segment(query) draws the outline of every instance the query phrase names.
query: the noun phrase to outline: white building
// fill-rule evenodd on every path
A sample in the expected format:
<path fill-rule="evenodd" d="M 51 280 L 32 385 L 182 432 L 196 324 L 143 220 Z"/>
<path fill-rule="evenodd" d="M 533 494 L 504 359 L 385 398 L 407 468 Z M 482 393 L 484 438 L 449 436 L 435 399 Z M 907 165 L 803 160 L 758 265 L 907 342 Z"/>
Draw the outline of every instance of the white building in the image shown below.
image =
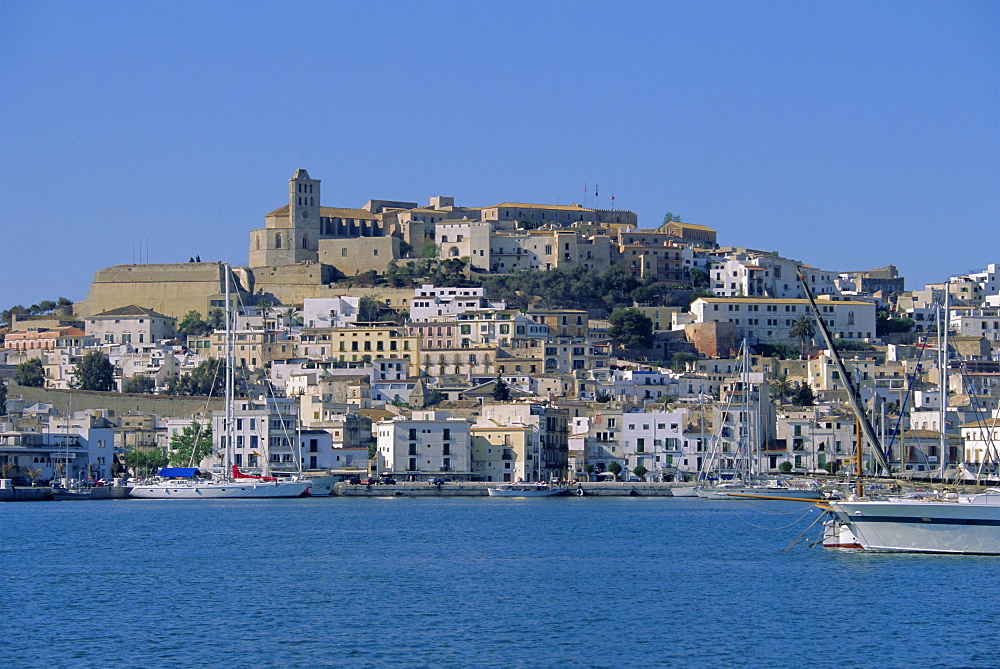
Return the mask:
<path fill-rule="evenodd" d="M 736 324 L 738 338 L 745 338 L 752 343 L 761 342 L 799 344 L 798 340 L 790 334 L 796 320 L 802 317 L 814 318 L 807 299 L 778 299 L 727 297 L 723 298 L 698 298 L 690 306 L 697 323 L 714 322 L 730 322 Z M 865 341 L 874 339 L 876 335 L 876 309 L 874 303 L 839 299 L 817 299 L 817 305 L 828 328 L 834 338 Z"/>
<path fill-rule="evenodd" d="M 676 463 L 682 452 L 683 431 L 687 412 L 680 410 L 667 412 L 629 413 L 622 414 L 622 445 L 625 468 L 632 473 L 641 464 L 648 472 L 647 477 L 655 481 L 672 480 L 676 469 Z"/>
<path fill-rule="evenodd" d="M 306 298 L 303 302 L 302 318 L 305 326 L 310 328 L 343 327 L 357 323 L 360 297 L 340 296 L 325 298 Z"/>
<path fill-rule="evenodd" d="M 410 418 L 402 416 L 376 424 L 376 438 L 379 472 L 405 476 L 417 479 L 433 476 L 453 476 L 467 478 L 471 475 L 471 420 L 450 417 L 447 412 L 427 411 L 415 411 Z"/>
<path fill-rule="evenodd" d="M 803 265 L 800 261 L 783 258 L 775 254 L 745 249 L 723 249 L 724 259 L 713 262 L 709 273 L 711 281 L 710 288 L 718 297 L 756 297 L 777 299 L 806 298 L 796 273 L 800 266 L 813 295 L 840 295 L 836 285 L 837 274 Z"/>

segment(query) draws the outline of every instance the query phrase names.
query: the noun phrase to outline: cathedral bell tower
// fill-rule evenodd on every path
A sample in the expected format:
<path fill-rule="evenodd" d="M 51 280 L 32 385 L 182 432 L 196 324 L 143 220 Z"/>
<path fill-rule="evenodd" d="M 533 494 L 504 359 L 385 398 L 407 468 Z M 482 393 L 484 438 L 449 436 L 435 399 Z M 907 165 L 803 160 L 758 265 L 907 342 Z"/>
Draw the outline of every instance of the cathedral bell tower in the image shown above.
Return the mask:
<path fill-rule="evenodd" d="M 318 242 L 321 228 L 320 213 L 320 180 L 310 178 L 305 169 L 297 169 L 289 182 L 289 223 L 294 231 L 294 240 L 288 240 L 294 244 L 296 262 L 304 260 L 318 260 Z"/>

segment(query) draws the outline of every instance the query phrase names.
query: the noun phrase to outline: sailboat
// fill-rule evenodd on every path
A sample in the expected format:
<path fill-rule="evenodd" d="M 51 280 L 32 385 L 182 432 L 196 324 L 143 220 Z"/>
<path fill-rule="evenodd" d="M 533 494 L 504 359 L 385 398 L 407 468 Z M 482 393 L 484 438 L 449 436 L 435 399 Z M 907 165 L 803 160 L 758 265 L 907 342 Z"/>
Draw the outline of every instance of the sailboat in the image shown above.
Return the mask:
<path fill-rule="evenodd" d="M 130 497 L 147 499 L 264 498 L 289 498 L 309 496 L 310 482 L 265 476 L 259 477 L 240 474 L 238 467 L 232 463 L 232 448 L 234 432 L 233 406 L 234 402 L 234 363 L 232 333 L 232 317 L 230 299 L 230 266 L 224 263 L 226 320 L 225 341 L 226 358 L 225 411 L 225 443 L 222 476 L 209 481 L 198 478 L 198 468 L 162 468 L 159 473 L 161 480 L 151 484 L 133 486 Z"/>
<path fill-rule="evenodd" d="M 719 451 L 721 444 L 721 424 L 717 429 L 710 456 L 699 477 L 700 481 L 693 493 L 699 497 L 711 499 L 733 499 L 746 498 L 769 499 L 784 499 L 807 501 L 823 499 L 818 485 L 811 485 L 807 482 L 791 482 L 788 476 L 762 476 L 759 472 L 759 411 L 754 411 L 751 402 L 751 380 L 749 347 L 744 339 L 741 349 L 740 382 L 738 414 L 740 419 L 736 428 L 737 434 L 736 470 L 731 472 L 731 479 L 723 481 L 722 455 Z M 714 468 L 717 479 L 715 485 L 707 485 L 707 479 Z M 725 414 L 729 415 L 734 393 L 730 393 L 730 402 L 726 404 Z"/>
<path fill-rule="evenodd" d="M 834 517 L 828 523 L 824 545 L 860 547 L 867 550 L 882 551 L 1000 555 L 1000 488 L 989 488 L 981 493 L 965 495 L 954 493 L 924 496 L 888 496 L 882 499 L 866 496 L 860 482 L 860 452 L 858 458 L 858 489 L 854 496 L 846 500 L 825 502 L 817 506 L 827 509 Z M 866 441 L 880 466 L 891 476 L 888 460 L 861 405 L 860 394 L 852 376 L 847 373 L 805 279 L 800 270 L 799 277 L 821 333 L 841 376 L 848 385 L 848 395 L 858 423 L 858 451 Z M 946 363 L 941 371 L 942 393 L 945 382 Z"/>

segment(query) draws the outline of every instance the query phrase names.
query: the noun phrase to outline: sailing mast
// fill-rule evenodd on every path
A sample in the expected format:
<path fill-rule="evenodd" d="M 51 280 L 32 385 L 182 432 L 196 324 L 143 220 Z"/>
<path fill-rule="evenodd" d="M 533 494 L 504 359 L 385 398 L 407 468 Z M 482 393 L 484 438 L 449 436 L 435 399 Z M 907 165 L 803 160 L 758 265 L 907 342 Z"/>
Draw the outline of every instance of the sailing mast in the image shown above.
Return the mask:
<path fill-rule="evenodd" d="M 887 475 L 891 476 L 891 470 L 888 459 L 876 435 L 869 419 L 863 408 L 859 387 L 854 384 L 853 375 L 848 374 L 839 353 L 834 346 L 830 333 L 815 301 L 800 266 L 797 270 L 797 275 L 810 305 L 816 321 L 825 343 L 836 365 L 840 375 L 847 387 L 849 400 L 866 439 L 878 463 Z"/>
<path fill-rule="evenodd" d="M 950 281 L 945 281 L 944 305 L 943 312 L 939 309 L 941 316 L 941 324 L 938 334 L 939 358 L 940 430 L 941 435 L 939 460 L 940 464 L 940 477 L 943 482 L 945 476 L 947 445 L 946 420 L 947 416 L 948 375 L 949 357 L 948 343 L 949 323 L 949 298 L 950 294 L 949 285 Z"/>
<path fill-rule="evenodd" d="M 234 434 L 232 409 L 233 401 L 233 369 L 232 360 L 233 356 L 232 339 L 232 319 L 230 299 L 230 267 L 227 262 L 223 267 L 225 278 L 225 361 L 226 368 L 225 383 L 225 428 L 224 432 L 225 446 L 223 450 L 223 480 L 231 476 L 230 463 L 232 459 L 231 452 Z"/>

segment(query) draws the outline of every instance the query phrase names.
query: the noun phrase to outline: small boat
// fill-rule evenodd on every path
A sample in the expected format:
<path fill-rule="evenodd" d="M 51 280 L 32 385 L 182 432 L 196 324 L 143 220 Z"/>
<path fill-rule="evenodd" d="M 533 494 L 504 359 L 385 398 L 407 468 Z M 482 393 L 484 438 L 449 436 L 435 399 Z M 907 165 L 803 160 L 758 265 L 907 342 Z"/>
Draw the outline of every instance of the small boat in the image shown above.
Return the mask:
<path fill-rule="evenodd" d="M 88 500 L 92 499 L 92 493 L 90 489 L 76 488 L 70 488 L 59 486 L 52 486 L 52 496 L 55 501 L 69 501 Z"/>
<path fill-rule="evenodd" d="M 505 483 L 492 487 L 488 487 L 488 495 L 496 497 L 539 497 L 554 496 L 566 494 L 566 490 L 561 487 L 555 486 L 542 482 L 518 482 L 516 483 Z"/>

